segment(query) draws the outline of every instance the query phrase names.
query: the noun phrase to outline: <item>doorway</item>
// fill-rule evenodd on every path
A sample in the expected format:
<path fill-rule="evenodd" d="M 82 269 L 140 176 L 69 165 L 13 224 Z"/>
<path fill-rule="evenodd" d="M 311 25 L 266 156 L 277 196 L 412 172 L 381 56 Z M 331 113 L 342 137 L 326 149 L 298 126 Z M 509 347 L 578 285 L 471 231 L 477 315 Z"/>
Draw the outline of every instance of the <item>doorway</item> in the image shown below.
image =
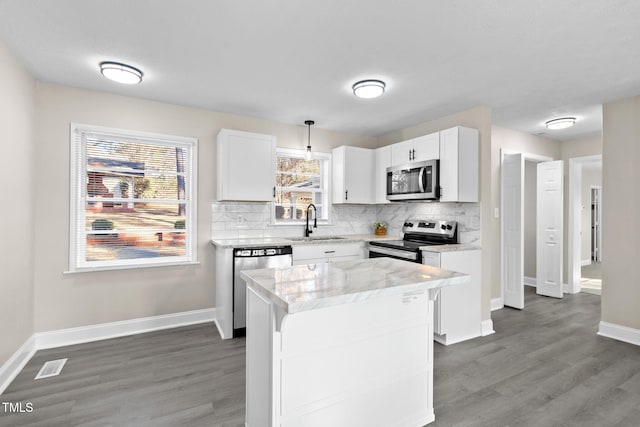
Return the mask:
<path fill-rule="evenodd" d="M 603 190 L 602 185 L 602 155 L 596 155 L 573 158 L 569 160 L 568 243 L 568 260 L 567 264 L 569 289 L 571 293 L 586 292 L 600 295 L 602 285 L 600 265 L 603 256 L 601 244 L 602 229 L 601 227 Z"/>
<path fill-rule="evenodd" d="M 536 290 L 539 294 L 561 298 L 563 293 L 562 284 L 562 203 L 563 167 L 561 161 L 553 161 L 550 157 L 501 150 L 501 283 L 502 305 L 520 309 L 524 308 L 525 271 L 529 274 L 534 270 Z M 525 172 L 532 169 L 527 165 L 534 165 L 536 173 L 535 183 L 525 180 Z M 525 233 L 528 239 L 525 245 Z"/>

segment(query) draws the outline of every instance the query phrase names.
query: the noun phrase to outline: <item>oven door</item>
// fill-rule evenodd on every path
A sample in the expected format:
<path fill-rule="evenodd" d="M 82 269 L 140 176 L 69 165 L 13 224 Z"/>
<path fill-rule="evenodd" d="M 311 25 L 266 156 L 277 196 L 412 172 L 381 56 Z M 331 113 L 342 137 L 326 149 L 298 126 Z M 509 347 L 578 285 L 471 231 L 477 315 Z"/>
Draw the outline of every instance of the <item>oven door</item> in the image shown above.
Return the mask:
<path fill-rule="evenodd" d="M 385 247 L 378 246 L 369 244 L 368 248 L 369 250 L 369 258 L 386 257 L 394 258 L 417 263 L 421 263 L 419 252 L 396 249 Z"/>
<path fill-rule="evenodd" d="M 436 200 L 439 196 L 439 173 L 438 168 L 439 164 L 439 160 L 427 160 L 429 161 L 417 162 L 403 166 L 387 167 L 387 199 L 391 201 L 406 200 Z"/>

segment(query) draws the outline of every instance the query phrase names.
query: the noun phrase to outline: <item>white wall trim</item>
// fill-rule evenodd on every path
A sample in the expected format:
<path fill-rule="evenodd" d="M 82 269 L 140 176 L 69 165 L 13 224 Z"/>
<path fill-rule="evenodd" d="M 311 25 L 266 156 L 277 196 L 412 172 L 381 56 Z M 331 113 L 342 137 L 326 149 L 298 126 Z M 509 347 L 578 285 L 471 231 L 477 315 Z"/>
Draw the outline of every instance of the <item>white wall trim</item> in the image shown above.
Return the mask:
<path fill-rule="evenodd" d="M 6 389 L 29 361 L 37 350 L 35 346 L 35 337 L 32 335 L 0 368 L 0 395 L 2 395 Z"/>
<path fill-rule="evenodd" d="M 614 339 L 639 346 L 640 346 L 640 330 L 606 322 L 602 321 L 599 324 L 598 335 Z"/>
<path fill-rule="evenodd" d="M 537 279 L 534 277 L 529 277 L 525 276 L 524 279 L 524 285 L 529 286 L 536 287 L 537 285 Z"/>
<path fill-rule="evenodd" d="M 215 308 L 205 309 L 127 320 L 38 333 L 33 334 L 23 345 L 0 369 L 0 396 L 28 362 L 37 350 L 66 346 L 143 333 L 210 322 L 215 319 Z"/>
<path fill-rule="evenodd" d="M 495 333 L 494 329 L 493 328 L 493 324 L 492 319 L 488 319 L 490 320 L 485 320 L 481 322 L 481 336 L 485 336 L 490 335 Z"/>
<path fill-rule="evenodd" d="M 215 308 L 206 309 L 155 316 L 86 326 L 39 333 L 35 333 L 36 341 L 36 346 L 38 350 L 78 344 L 159 330 L 191 325 L 213 321 L 215 316 Z"/>
<path fill-rule="evenodd" d="M 495 298 L 491 299 L 490 304 L 490 311 L 494 311 L 496 310 L 503 309 L 504 307 L 503 300 L 500 296 L 500 298 Z"/>
<path fill-rule="evenodd" d="M 588 260 L 582 260 L 581 262 L 581 266 L 586 266 L 591 265 L 592 262 L 591 259 L 586 259 Z"/>

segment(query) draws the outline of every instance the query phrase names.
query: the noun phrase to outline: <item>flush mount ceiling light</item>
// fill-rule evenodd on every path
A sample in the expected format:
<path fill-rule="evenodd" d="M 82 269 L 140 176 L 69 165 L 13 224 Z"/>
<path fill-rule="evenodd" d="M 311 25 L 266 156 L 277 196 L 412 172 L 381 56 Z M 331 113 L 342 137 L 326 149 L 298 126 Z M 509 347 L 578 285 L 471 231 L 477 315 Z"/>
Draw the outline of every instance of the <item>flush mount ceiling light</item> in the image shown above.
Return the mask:
<path fill-rule="evenodd" d="M 576 117 L 562 117 L 564 118 L 559 118 L 547 121 L 545 124 L 548 129 L 554 130 L 565 129 L 570 127 L 574 125 L 576 121 Z"/>
<path fill-rule="evenodd" d="M 140 70 L 131 66 L 125 64 L 114 62 L 102 62 L 100 65 L 100 70 L 102 75 L 111 80 L 124 84 L 137 84 L 141 82 L 143 74 Z"/>
<path fill-rule="evenodd" d="M 312 156 L 310 140 L 310 129 L 311 125 L 313 125 L 316 123 L 312 120 L 307 120 L 303 123 L 308 126 L 308 142 L 306 154 L 305 159 L 307 160 L 311 160 Z"/>
<path fill-rule="evenodd" d="M 370 98 L 375 98 L 383 94 L 385 90 L 386 85 L 383 81 L 379 80 L 364 80 L 354 83 L 352 87 L 354 93 L 357 97 L 369 99 Z"/>

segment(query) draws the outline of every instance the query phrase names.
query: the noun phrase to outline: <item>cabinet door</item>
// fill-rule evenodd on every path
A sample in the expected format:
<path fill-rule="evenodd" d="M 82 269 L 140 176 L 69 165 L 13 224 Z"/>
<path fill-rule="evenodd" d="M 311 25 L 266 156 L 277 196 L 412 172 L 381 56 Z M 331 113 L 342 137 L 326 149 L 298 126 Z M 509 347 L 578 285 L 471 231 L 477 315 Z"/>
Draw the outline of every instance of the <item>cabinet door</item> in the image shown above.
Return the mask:
<path fill-rule="evenodd" d="M 432 134 L 426 135 L 413 139 L 413 157 L 413 161 L 422 161 L 440 158 L 440 134 L 438 132 Z"/>
<path fill-rule="evenodd" d="M 387 187 L 387 180 L 386 169 L 391 166 L 391 146 L 384 146 L 375 150 L 375 160 L 374 175 L 375 188 L 374 203 L 378 204 L 391 203 L 386 199 Z"/>
<path fill-rule="evenodd" d="M 440 132 L 440 172 L 439 176 L 440 182 L 440 201 L 445 202 L 458 201 L 458 128 L 452 128 Z"/>
<path fill-rule="evenodd" d="M 374 202 L 374 191 L 375 183 L 373 178 L 374 176 L 375 151 L 371 149 L 367 149 L 358 147 L 343 146 L 337 148 L 332 151 L 333 203 L 341 203 L 370 204 Z"/>
<path fill-rule="evenodd" d="M 259 201 L 272 201 L 275 182 L 275 158 L 276 140 L 274 136 L 222 129 L 218 135 L 217 144 L 217 158 L 218 200 Z"/>
<path fill-rule="evenodd" d="M 409 140 L 401 142 L 395 143 L 391 145 L 391 161 L 393 166 L 397 166 L 409 163 L 411 162 L 413 146 L 413 140 Z"/>
<path fill-rule="evenodd" d="M 455 127 L 440 132 L 440 172 L 441 202 L 479 202 L 479 130 L 462 127 Z"/>

